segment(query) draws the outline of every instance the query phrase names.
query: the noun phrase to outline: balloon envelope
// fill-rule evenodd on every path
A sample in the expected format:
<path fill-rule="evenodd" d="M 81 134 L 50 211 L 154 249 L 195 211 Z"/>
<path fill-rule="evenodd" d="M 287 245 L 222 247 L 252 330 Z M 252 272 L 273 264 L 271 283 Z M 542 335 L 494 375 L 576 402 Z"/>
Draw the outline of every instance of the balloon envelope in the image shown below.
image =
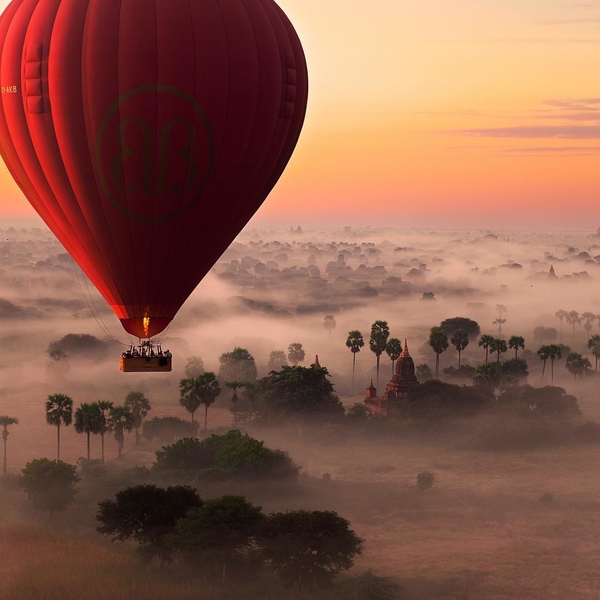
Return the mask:
<path fill-rule="evenodd" d="M 0 18 L 0 151 L 11 173 L 29 201 L 114 310 L 127 332 L 144 339 L 162 332 L 196 286 L 267 197 L 291 157 L 304 120 L 308 89 L 307 70 L 301 44 L 289 20 L 273 0 L 12 0 Z"/>

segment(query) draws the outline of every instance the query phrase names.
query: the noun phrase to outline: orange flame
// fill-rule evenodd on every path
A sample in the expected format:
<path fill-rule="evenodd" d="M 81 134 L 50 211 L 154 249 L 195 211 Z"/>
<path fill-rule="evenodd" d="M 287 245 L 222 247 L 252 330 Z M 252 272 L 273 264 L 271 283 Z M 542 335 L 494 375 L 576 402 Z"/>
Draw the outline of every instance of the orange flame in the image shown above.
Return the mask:
<path fill-rule="evenodd" d="M 149 337 L 150 319 L 146 309 L 145 315 L 143 319 L 143 326 L 145 337 L 147 338 Z"/>

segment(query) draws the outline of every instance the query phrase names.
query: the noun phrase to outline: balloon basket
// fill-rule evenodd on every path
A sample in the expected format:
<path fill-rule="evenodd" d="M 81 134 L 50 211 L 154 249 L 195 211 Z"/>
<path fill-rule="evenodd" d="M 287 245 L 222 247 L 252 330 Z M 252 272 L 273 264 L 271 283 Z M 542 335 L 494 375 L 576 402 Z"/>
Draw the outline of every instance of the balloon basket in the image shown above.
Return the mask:
<path fill-rule="evenodd" d="M 128 357 L 130 358 L 120 357 L 120 372 L 172 372 L 172 357 Z"/>

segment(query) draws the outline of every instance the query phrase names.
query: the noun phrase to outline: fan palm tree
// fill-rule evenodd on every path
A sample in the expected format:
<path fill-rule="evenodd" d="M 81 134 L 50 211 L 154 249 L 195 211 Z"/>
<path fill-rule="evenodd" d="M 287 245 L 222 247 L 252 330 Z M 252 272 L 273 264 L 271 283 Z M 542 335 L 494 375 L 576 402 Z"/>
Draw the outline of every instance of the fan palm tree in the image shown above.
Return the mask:
<path fill-rule="evenodd" d="M 542 377 L 542 385 L 543 385 L 545 370 L 547 361 L 550 356 L 550 345 L 543 345 L 537 350 L 537 354 L 543 362 Z"/>
<path fill-rule="evenodd" d="M 124 431 L 131 432 L 133 428 L 134 420 L 132 413 L 126 406 L 114 406 L 110 409 L 108 423 L 108 427 L 113 433 L 115 440 L 118 445 L 118 458 L 122 459 L 122 449 L 124 445 Z"/>
<path fill-rule="evenodd" d="M 456 349 L 458 353 L 458 368 L 461 369 L 461 354 L 463 350 L 465 350 L 469 343 L 469 339 L 467 331 L 463 329 L 457 329 L 452 336 L 450 342 Z"/>
<path fill-rule="evenodd" d="M 521 336 L 511 336 L 508 341 L 508 347 L 515 350 L 515 358 L 518 358 L 518 349 L 525 349 L 525 339 Z"/>
<path fill-rule="evenodd" d="M 555 344 L 550 344 L 548 345 L 543 345 L 538 349 L 537 353 L 541 360 L 543 360 L 542 383 L 543 384 L 545 369 L 547 360 L 551 360 L 551 383 L 553 386 L 553 376 L 554 368 L 553 370 L 554 360 L 562 358 L 562 351 L 560 346 Z"/>
<path fill-rule="evenodd" d="M 568 313 L 564 309 L 560 309 L 556 311 L 555 315 L 560 321 L 560 340 L 562 343 L 563 339 L 562 335 L 563 333 L 563 320 L 567 317 Z"/>
<path fill-rule="evenodd" d="M 598 364 L 600 357 L 600 335 L 593 335 L 588 341 L 588 347 L 591 351 L 592 354 L 595 358 L 595 370 L 598 371 Z"/>
<path fill-rule="evenodd" d="M 493 321 L 492 324 L 498 325 L 498 334 L 501 338 L 502 334 L 502 325 L 506 323 L 506 319 L 499 317 Z"/>
<path fill-rule="evenodd" d="M 180 405 L 184 407 L 191 415 L 192 422 L 194 422 L 194 415 L 202 403 L 197 388 L 197 383 L 198 377 L 188 378 L 180 380 Z"/>
<path fill-rule="evenodd" d="M 373 323 L 370 334 L 369 347 L 372 352 L 376 355 L 377 387 L 379 387 L 379 370 L 381 354 L 385 351 L 390 333 L 388 323 L 385 321 L 378 320 Z"/>
<path fill-rule="evenodd" d="M 566 318 L 567 322 L 572 325 L 573 341 L 574 343 L 575 339 L 575 326 L 581 323 L 582 319 L 577 311 L 571 311 L 567 314 Z"/>
<path fill-rule="evenodd" d="M 574 375 L 575 380 L 577 379 L 577 375 L 583 376 L 585 372 L 591 369 L 591 365 L 590 361 L 579 353 L 571 352 L 567 357 L 565 365 L 569 372 Z"/>
<path fill-rule="evenodd" d="M 436 354 L 436 363 L 435 376 L 437 380 L 439 377 L 439 359 L 442 352 L 446 351 L 449 345 L 448 338 L 443 328 L 439 327 L 432 327 L 430 331 L 429 344 Z"/>
<path fill-rule="evenodd" d="M 501 362 L 500 361 L 500 354 L 507 352 L 508 348 L 506 341 L 501 339 L 494 339 L 490 346 L 490 351 L 497 354 L 497 363 Z"/>
<path fill-rule="evenodd" d="M 584 322 L 583 326 L 589 338 L 591 331 L 593 327 L 592 322 L 596 320 L 596 315 L 593 313 L 589 312 L 586 312 L 582 313 L 581 317 Z"/>
<path fill-rule="evenodd" d="M 138 445 L 140 440 L 139 430 L 142 426 L 143 420 L 151 409 L 151 406 L 149 401 L 143 392 L 137 391 L 132 391 L 127 394 L 124 404 L 132 413 L 134 420 L 133 426 L 135 431 L 135 444 Z M 190 366 L 188 358 L 188 364 L 186 370 Z"/>
<path fill-rule="evenodd" d="M 209 406 L 212 405 L 221 391 L 219 382 L 215 374 L 211 372 L 207 372 L 197 378 L 197 387 L 201 402 L 205 406 L 204 425 L 204 430 L 207 431 L 207 415 Z"/>
<path fill-rule="evenodd" d="M 87 460 L 90 461 L 90 438 L 92 433 L 96 434 L 100 432 L 103 425 L 102 421 L 103 417 L 102 412 L 97 403 L 82 403 L 79 408 L 76 409 L 75 413 L 74 428 L 77 433 L 85 433 L 87 438 Z"/>
<path fill-rule="evenodd" d="M 392 377 L 394 376 L 394 372 L 395 362 L 401 354 L 403 349 L 402 344 L 400 340 L 396 338 L 391 338 L 387 341 L 386 348 L 386 352 L 391 359 L 392 367 Z"/>
<path fill-rule="evenodd" d="M 13 417 L 5 416 L 0 416 L 0 424 L 3 428 L 2 434 L 3 442 L 3 475 L 6 476 L 7 472 L 7 441 L 9 434 L 7 427 L 14 424 L 18 424 L 18 419 Z"/>
<path fill-rule="evenodd" d="M 488 362 L 489 350 L 491 343 L 496 339 L 492 336 L 487 334 L 485 334 L 481 336 L 481 337 L 478 344 L 479 346 L 484 348 L 486 353 L 485 360 L 486 365 Z"/>
<path fill-rule="evenodd" d="M 299 362 L 303 362 L 305 358 L 305 352 L 303 348 L 301 343 L 291 343 L 288 348 L 288 359 L 292 365 L 297 366 Z"/>
<path fill-rule="evenodd" d="M 363 336 L 361 332 L 357 330 L 351 330 L 348 334 L 346 345 L 352 353 L 353 357 L 352 384 L 352 396 L 354 393 L 355 371 L 355 367 L 356 355 L 361 349 L 364 345 L 364 340 Z"/>
<path fill-rule="evenodd" d="M 234 421 L 234 428 L 237 424 L 237 404 L 239 400 L 237 393 L 237 389 L 246 385 L 245 383 L 237 381 L 227 382 L 225 384 L 227 388 L 233 389 L 233 394 L 231 400 L 233 405 Z"/>
<path fill-rule="evenodd" d="M 334 315 L 329 314 L 324 317 L 323 327 L 328 331 L 329 335 L 331 335 L 331 333 L 337 326 Z"/>
<path fill-rule="evenodd" d="M 105 461 L 105 434 L 109 429 L 108 424 L 110 411 L 114 406 L 113 402 L 100 400 L 95 403 L 100 411 L 101 415 L 100 423 L 100 427 L 98 432 L 101 438 L 101 461 L 103 465 Z"/>
<path fill-rule="evenodd" d="M 62 394 L 54 394 L 48 396 L 45 406 L 47 423 L 57 427 L 57 461 L 60 460 L 60 429 L 61 425 L 67 426 L 71 424 L 73 412 L 73 401 L 68 395 Z"/>

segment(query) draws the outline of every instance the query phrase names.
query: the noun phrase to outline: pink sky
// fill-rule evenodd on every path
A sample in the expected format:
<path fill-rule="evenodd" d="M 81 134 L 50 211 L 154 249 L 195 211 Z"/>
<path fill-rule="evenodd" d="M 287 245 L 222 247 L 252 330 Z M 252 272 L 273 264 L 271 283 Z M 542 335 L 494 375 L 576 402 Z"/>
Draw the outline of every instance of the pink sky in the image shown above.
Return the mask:
<path fill-rule="evenodd" d="M 365 224 L 434 227 L 514 227 L 596 229 L 600 224 L 597 207 L 600 191 L 600 1 L 544 0 L 430 0 L 418 3 L 401 0 L 279 0 L 302 39 L 308 61 L 311 87 L 307 120 L 298 148 L 282 179 L 253 220 L 253 225 L 276 224 Z M 0 173 L 1 218 L 24 217 L 34 214 L 2 166 Z"/>

